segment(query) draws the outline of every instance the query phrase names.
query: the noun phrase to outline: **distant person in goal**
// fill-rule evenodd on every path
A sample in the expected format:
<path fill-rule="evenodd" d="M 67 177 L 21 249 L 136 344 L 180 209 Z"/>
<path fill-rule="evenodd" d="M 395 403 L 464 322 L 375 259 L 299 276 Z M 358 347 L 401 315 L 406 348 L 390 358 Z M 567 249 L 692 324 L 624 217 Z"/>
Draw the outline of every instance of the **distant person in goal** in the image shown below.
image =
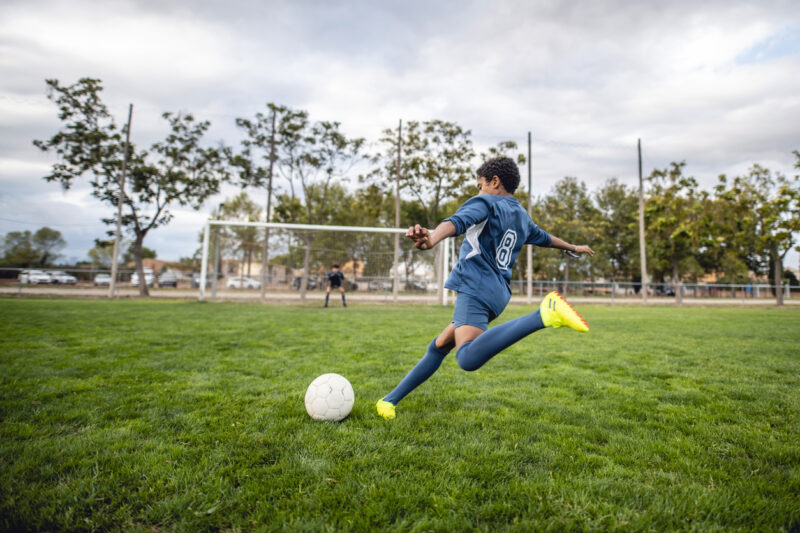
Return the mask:
<path fill-rule="evenodd" d="M 488 324 L 503 312 L 511 297 L 510 282 L 515 259 L 525 244 L 561 249 L 573 254 L 595 254 L 588 245 L 577 246 L 550 235 L 535 224 L 513 195 L 520 182 L 519 170 L 515 162 L 506 156 L 487 160 L 477 171 L 477 186 L 480 193 L 466 201 L 453 216 L 447 218 L 432 232 L 418 225 L 410 228 L 405 236 L 412 240 L 418 249 L 429 250 L 447 237 L 465 234 L 458 261 L 444 286 L 458 292 L 452 322 L 429 344 L 426 354 L 396 387 L 376 404 L 378 414 L 385 419 L 395 419 L 395 405 L 438 369 L 445 356 L 455 347 L 458 365 L 466 371 L 475 371 L 497 354 L 530 334 L 546 327 L 566 327 L 586 333 L 590 327 L 557 291 L 549 293 L 534 312 L 488 329 Z"/>
<path fill-rule="evenodd" d="M 344 275 L 341 271 L 338 264 L 333 264 L 332 269 L 328 274 L 328 284 L 324 307 L 327 308 L 329 303 L 329 298 L 332 288 L 338 287 L 341 296 L 343 307 L 347 307 L 346 304 L 344 284 Z"/>

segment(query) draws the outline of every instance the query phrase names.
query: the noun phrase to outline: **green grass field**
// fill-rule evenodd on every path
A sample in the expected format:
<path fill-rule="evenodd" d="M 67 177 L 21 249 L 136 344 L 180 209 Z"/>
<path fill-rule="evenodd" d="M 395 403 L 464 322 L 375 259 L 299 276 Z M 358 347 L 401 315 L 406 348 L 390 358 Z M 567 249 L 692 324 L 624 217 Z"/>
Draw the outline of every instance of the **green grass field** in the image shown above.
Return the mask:
<path fill-rule="evenodd" d="M 437 374 L 400 404 L 396 421 L 378 419 L 372 405 L 404 376 L 450 317 L 450 308 L 370 306 L 328 309 L 186 302 L 33 300 L 0 299 L 0 528 L 4 530 L 256 530 L 369 531 L 388 529 L 417 531 L 574 530 L 800 530 L 800 310 L 612 307 L 586 306 L 580 309 L 593 328 L 589 334 L 547 329 L 523 340 L 472 374 L 459 370 L 451 353 Z M 312 378 L 327 372 L 339 372 L 353 383 L 357 400 L 351 416 L 340 423 L 316 423 L 306 415 L 302 398 Z M 526 309 L 511 306 L 500 320 L 520 316 Z"/>

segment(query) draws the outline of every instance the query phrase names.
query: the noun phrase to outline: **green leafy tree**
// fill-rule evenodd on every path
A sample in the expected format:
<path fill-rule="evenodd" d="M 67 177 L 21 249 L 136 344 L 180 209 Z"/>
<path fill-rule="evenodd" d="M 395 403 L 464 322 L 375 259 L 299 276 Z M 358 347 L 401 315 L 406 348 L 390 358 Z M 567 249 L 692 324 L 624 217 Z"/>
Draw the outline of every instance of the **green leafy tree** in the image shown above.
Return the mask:
<path fill-rule="evenodd" d="M 123 264 L 127 264 L 136 261 L 136 250 L 133 242 L 131 242 L 127 248 L 122 256 L 122 260 Z M 154 250 L 144 246 L 142 246 L 140 250 L 140 255 L 142 259 L 155 259 L 157 256 L 157 252 Z M 113 246 L 113 241 L 110 241 L 112 248 Z"/>
<path fill-rule="evenodd" d="M 303 112 L 270 102 L 266 104 L 269 111 L 267 114 L 257 112 L 254 119 L 236 118 L 236 125 L 246 133 L 246 138 L 241 141 L 242 151 L 231 158 L 238 175 L 240 185 L 244 188 L 266 189 L 266 197 L 264 209 L 265 220 L 269 223 L 272 219 L 272 205 L 275 189 L 275 177 L 282 162 L 280 157 L 284 144 L 287 140 L 285 136 L 292 133 L 294 128 L 302 122 Z M 267 283 L 270 229 L 265 227 L 263 240 L 262 299 L 265 294 Z"/>
<path fill-rule="evenodd" d="M 66 246 L 66 242 L 59 231 L 48 227 L 42 227 L 33 233 L 29 231 L 17 232 L 9 232 L 4 238 L 2 244 L 2 262 L 8 266 L 31 267 L 44 267 L 52 265 L 60 255 L 56 252 Z"/>
<path fill-rule="evenodd" d="M 287 117 L 282 127 L 283 141 L 279 155 L 279 170 L 288 185 L 288 191 L 278 196 L 275 214 L 277 221 L 318 225 L 331 224 L 337 211 L 341 206 L 337 203 L 342 196 L 335 194 L 335 186 L 345 181 L 345 176 L 362 157 L 361 152 L 364 142 L 362 138 L 349 139 L 341 132 L 339 123 L 326 121 L 310 123 L 306 112 L 299 112 Z M 295 232 L 295 238 L 302 242 L 305 250 L 302 265 L 304 275 L 301 279 L 300 293 L 301 301 L 305 300 L 307 276 L 310 272 L 312 250 L 317 234 L 313 231 Z"/>
<path fill-rule="evenodd" d="M 176 205 L 199 208 L 206 198 L 218 192 L 220 183 L 229 177 L 223 163 L 222 148 L 205 148 L 199 144 L 211 124 L 206 121 L 197 122 L 191 114 L 163 113 L 170 130 L 165 139 L 152 145 L 149 151 L 139 151 L 131 144 L 129 151 L 130 184 L 123 201 L 125 207 L 121 222 L 124 227 L 133 233 L 133 248 L 139 277 L 143 280 L 142 254 L 143 241 L 150 231 L 169 222 L 173 216 L 169 208 Z M 63 86 L 55 79 L 47 80 L 48 98 L 58 106 L 63 129 L 47 140 L 35 140 L 34 145 L 44 151 L 55 153 L 59 159 L 45 180 L 59 182 L 64 189 L 69 189 L 74 180 L 86 174 L 90 176 L 93 196 L 111 206 L 116 206 L 119 192 L 119 179 L 122 167 L 124 146 L 121 132 L 100 96 L 102 89 L 100 79 L 82 78 L 75 85 Z M 142 295 L 148 295 L 147 285 L 142 283 L 139 290 Z M 106 224 L 116 224 L 116 218 L 102 219 Z"/>
<path fill-rule="evenodd" d="M 94 247 L 90 249 L 87 253 L 90 261 L 93 265 L 105 268 L 110 268 L 113 261 L 113 252 L 114 240 L 107 240 L 95 239 L 94 243 Z"/>
<path fill-rule="evenodd" d="M 11 267 L 26 267 L 35 266 L 39 258 L 39 251 L 33 246 L 32 233 L 28 230 L 19 232 L 10 232 L 5 235 L 2 242 L 2 249 L 3 265 Z"/>
<path fill-rule="evenodd" d="M 399 184 L 401 197 L 418 201 L 425 211 L 425 219 L 414 223 L 425 222 L 428 227 L 434 227 L 442 218 L 441 207 L 449 200 L 456 199 L 468 181 L 474 184 L 474 173 L 470 166 L 475 155 L 469 130 L 463 130 L 458 124 L 439 120 L 421 122 L 411 121 L 403 129 Z M 386 190 L 394 190 L 397 170 L 398 136 L 395 130 L 385 129 L 380 140 L 385 150 L 372 157 L 379 167 L 365 178 L 381 185 Z"/>
<path fill-rule="evenodd" d="M 731 211 L 739 215 L 736 221 L 737 244 L 745 254 L 749 252 L 763 259 L 757 262 L 752 256 L 749 263 L 760 263 L 769 265 L 778 306 L 783 304 L 783 259 L 796 243 L 795 235 L 800 229 L 800 175 L 790 179 L 780 174 L 773 174 L 770 170 L 755 164 L 747 175 L 735 177 L 730 184 L 724 176 L 720 178 L 720 185 L 717 190 L 720 200 L 726 204 Z M 800 168 L 800 152 L 794 151 L 797 158 L 796 168 Z"/>
<path fill-rule="evenodd" d="M 57 252 L 66 246 L 66 242 L 63 238 L 61 232 L 48 227 L 42 227 L 34 233 L 32 238 L 34 247 L 39 252 L 39 257 L 38 262 L 40 266 L 46 266 L 51 264 L 60 256 Z"/>
<path fill-rule="evenodd" d="M 598 233 L 597 224 L 597 211 L 593 205 L 585 183 L 574 177 L 566 177 L 555 184 L 550 194 L 543 198 L 539 212 L 542 228 L 568 242 L 579 243 L 594 242 L 595 237 Z M 576 270 L 579 275 L 591 276 L 590 263 L 577 261 L 565 254 L 561 254 L 556 260 L 560 263 L 562 278 L 565 282 L 569 282 L 571 275 L 571 269 Z M 563 290 L 566 295 L 568 287 L 565 283 Z M 555 254 L 548 254 L 555 258 Z"/>
<path fill-rule="evenodd" d="M 593 241 L 596 254 L 592 264 L 598 265 L 602 274 L 613 279 L 628 278 L 633 276 L 638 265 L 638 198 L 634 190 L 619 182 L 616 178 L 611 178 L 594 194 L 594 201 L 597 208 L 597 218 L 595 225 L 598 230 L 597 236 Z"/>
<path fill-rule="evenodd" d="M 228 241 L 232 241 L 230 248 L 241 253 L 241 266 L 240 271 L 242 276 L 250 276 L 252 261 L 258 254 L 261 243 L 257 227 L 243 226 L 226 227 L 222 238 Z M 256 222 L 260 220 L 262 212 L 258 205 L 244 192 L 243 192 L 231 199 L 226 199 L 221 206 L 220 215 L 222 219 L 243 222 Z"/>
<path fill-rule="evenodd" d="M 693 259 L 699 244 L 702 232 L 700 227 L 703 204 L 698 189 L 696 180 L 683 174 L 684 162 L 671 162 L 669 169 L 655 169 L 647 179 L 649 188 L 645 206 L 645 216 L 647 228 L 648 263 L 657 274 L 656 279 L 664 280 L 664 273 L 671 272 L 671 280 L 675 287 L 676 302 L 682 303 L 681 272 L 681 264 Z"/>

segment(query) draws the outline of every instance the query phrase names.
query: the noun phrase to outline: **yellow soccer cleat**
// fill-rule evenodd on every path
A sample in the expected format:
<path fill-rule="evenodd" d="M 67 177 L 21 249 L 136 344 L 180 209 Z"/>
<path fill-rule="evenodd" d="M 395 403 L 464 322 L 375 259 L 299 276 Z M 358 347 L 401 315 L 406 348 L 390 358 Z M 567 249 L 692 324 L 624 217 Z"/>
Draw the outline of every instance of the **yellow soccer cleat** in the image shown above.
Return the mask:
<path fill-rule="evenodd" d="M 378 414 L 385 419 L 388 420 L 394 419 L 396 415 L 395 412 L 395 406 L 389 402 L 384 400 L 379 400 L 376 404 Z"/>
<path fill-rule="evenodd" d="M 557 328 L 565 326 L 580 332 L 586 332 L 590 329 L 587 323 L 556 290 L 547 294 L 540 305 L 540 311 L 543 322 L 546 327 L 552 327 Z"/>

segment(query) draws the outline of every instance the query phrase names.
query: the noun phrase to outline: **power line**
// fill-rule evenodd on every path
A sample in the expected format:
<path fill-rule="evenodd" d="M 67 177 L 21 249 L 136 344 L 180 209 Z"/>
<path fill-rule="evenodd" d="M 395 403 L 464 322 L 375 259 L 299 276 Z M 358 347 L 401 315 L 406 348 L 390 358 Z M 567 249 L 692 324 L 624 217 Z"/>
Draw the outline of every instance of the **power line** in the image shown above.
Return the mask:
<path fill-rule="evenodd" d="M 86 224 L 72 223 L 59 223 L 55 224 L 46 222 L 38 222 L 26 221 L 11 219 L 0 217 L 0 221 L 31 225 L 57 226 L 55 227 L 64 226 L 89 227 L 98 225 L 96 223 L 92 224 L 84 223 Z"/>

